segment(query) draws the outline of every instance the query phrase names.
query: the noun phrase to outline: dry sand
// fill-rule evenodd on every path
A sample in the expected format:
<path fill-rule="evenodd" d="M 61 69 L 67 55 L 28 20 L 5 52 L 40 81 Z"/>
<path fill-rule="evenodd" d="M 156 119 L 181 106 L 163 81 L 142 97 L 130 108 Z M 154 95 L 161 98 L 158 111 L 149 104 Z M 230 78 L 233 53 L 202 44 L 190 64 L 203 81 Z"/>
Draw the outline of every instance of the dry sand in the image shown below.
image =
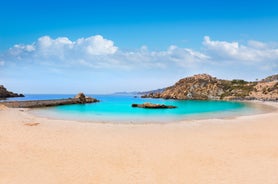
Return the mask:
<path fill-rule="evenodd" d="M 243 184 L 278 184 L 278 111 L 266 114 L 239 117 L 232 119 L 217 119 L 190 121 L 180 123 L 158 124 L 143 124 L 139 125 L 127 124 L 115 124 L 85 123 L 61 120 L 53 120 L 36 117 L 19 109 L 9 109 L 0 107 L 0 184 L 70 184 L 109 183 L 163 183 L 212 184 L 225 183 L 234 184 L 238 183 Z M 271 103 L 278 108 L 277 103 Z"/>

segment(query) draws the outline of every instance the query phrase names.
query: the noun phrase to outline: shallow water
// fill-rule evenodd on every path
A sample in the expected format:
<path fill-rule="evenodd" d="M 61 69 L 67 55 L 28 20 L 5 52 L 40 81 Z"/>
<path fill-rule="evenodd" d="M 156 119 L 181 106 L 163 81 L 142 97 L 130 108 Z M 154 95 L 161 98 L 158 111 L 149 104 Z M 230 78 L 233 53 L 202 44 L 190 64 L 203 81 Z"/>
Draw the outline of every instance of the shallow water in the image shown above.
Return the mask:
<path fill-rule="evenodd" d="M 147 122 L 169 122 L 193 119 L 216 118 L 225 118 L 233 116 L 245 115 L 264 112 L 266 108 L 262 106 L 258 106 L 254 107 L 251 103 L 220 101 L 209 101 L 187 100 L 175 100 L 153 99 L 149 99 L 135 98 L 134 96 L 114 95 L 91 95 L 102 102 L 90 104 L 82 104 L 68 105 L 46 108 L 32 110 L 36 115 L 53 118 L 67 119 L 76 120 L 98 122 L 130 122 L 134 123 Z M 176 109 L 152 109 L 132 108 L 131 103 L 143 103 L 145 102 L 155 103 L 178 106 Z M 75 95 L 27 95 L 24 99 L 28 100 L 41 99 L 69 98 Z"/>

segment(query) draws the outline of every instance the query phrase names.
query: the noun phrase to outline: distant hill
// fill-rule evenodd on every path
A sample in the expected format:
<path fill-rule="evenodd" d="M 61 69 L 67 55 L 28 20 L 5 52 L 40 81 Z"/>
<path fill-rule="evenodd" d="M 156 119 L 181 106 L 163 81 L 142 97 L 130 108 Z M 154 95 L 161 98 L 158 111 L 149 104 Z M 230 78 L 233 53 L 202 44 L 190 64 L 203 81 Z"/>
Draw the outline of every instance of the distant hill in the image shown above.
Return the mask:
<path fill-rule="evenodd" d="M 114 95 L 137 95 L 140 93 L 138 92 L 134 92 L 136 91 L 132 92 L 116 92 L 112 94 Z"/>
<path fill-rule="evenodd" d="M 178 99 L 211 100 L 250 100 L 254 99 L 261 100 L 267 100 L 278 101 L 278 75 L 270 76 L 260 81 L 249 82 L 239 79 L 232 80 L 228 80 L 218 79 L 207 74 L 199 74 L 193 76 L 184 78 L 180 80 L 172 86 L 166 88 L 160 92 L 151 92 L 141 97 L 146 98 L 155 98 L 174 99 Z"/>
<path fill-rule="evenodd" d="M 8 91 L 3 85 L 0 85 L 0 98 L 4 98 L 15 97 L 24 97 L 24 95 L 23 94 L 19 94 Z"/>
<path fill-rule="evenodd" d="M 138 92 L 139 95 L 144 95 L 152 93 L 161 93 L 167 88 L 162 88 L 160 89 L 152 90 L 150 91 Z"/>
<path fill-rule="evenodd" d="M 145 95 L 151 93 L 159 93 L 165 90 L 165 88 L 161 89 L 159 89 L 148 91 L 140 92 L 136 91 L 130 92 L 116 92 L 112 94 L 114 95 L 135 95 L 133 96 L 141 95 Z"/>

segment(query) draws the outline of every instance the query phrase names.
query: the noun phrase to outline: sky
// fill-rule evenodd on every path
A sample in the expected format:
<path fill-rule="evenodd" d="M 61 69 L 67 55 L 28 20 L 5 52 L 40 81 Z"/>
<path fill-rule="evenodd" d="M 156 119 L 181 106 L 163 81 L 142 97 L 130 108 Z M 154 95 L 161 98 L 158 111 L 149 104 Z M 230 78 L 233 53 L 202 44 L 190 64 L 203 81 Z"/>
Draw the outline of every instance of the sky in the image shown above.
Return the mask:
<path fill-rule="evenodd" d="M 149 0 L 126 1 L 122 0 L 90 0 L 66 1 L 61 0 L 35 1 L 28 0 L 22 1 L 16 0 L 0 1 L 0 83 L 10 90 L 20 93 L 58 93 L 62 94 L 76 93 L 81 91 L 90 94 L 96 94 L 111 93 L 121 91 L 143 91 L 166 87 L 172 85 L 181 78 L 201 73 L 207 73 L 218 78 L 254 80 L 278 73 L 278 0 L 253 1 L 249 0 L 218 1 L 196 0 L 192 1 L 164 0 L 159 1 Z"/>

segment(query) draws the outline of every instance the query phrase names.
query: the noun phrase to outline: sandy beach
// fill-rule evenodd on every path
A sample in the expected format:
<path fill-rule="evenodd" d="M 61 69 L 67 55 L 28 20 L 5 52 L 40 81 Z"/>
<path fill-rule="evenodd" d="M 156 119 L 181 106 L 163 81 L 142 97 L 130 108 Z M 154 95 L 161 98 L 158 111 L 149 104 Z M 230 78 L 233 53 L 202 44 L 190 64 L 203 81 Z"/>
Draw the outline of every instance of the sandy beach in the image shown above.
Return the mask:
<path fill-rule="evenodd" d="M 27 110 L 6 108 L 1 105 L 0 110 L 0 184 L 29 184 L 33 183 L 46 184 L 66 183 L 71 184 L 82 183 L 86 184 L 93 183 L 176 183 L 203 184 L 227 183 L 256 184 L 278 184 L 278 111 L 250 116 L 244 116 L 228 119 L 215 119 L 188 121 L 176 123 L 160 124 L 115 124 L 91 123 L 48 119 L 31 115 Z M 269 103 L 274 107 L 278 108 L 278 103 Z"/>

